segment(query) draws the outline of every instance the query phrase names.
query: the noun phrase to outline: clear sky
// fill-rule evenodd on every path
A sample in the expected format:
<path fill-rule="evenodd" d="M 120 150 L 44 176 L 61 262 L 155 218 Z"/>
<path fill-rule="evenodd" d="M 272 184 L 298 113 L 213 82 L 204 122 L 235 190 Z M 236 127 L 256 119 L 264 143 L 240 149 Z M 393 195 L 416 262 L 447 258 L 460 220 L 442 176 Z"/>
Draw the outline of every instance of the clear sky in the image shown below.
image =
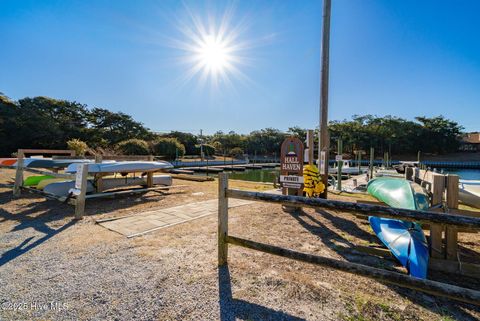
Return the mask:
<path fill-rule="evenodd" d="M 159 0 L 155 1 L 85 0 L 0 0 L 0 91 L 15 99 L 42 95 L 81 102 L 91 107 L 101 107 L 130 114 L 153 130 L 162 131 L 176 130 L 212 133 L 218 130 L 246 133 L 255 129 L 274 127 L 284 130 L 295 125 L 311 129 L 318 124 L 319 94 L 319 71 L 322 0 L 244 0 L 236 2 Z M 480 131 L 480 1 L 412 0 L 393 1 L 383 0 L 333 0 L 331 34 L 330 120 L 348 119 L 354 114 L 393 115 L 411 119 L 416 116 L 435 116 L 441 114 L 460 123 L 469 131 Z"/>

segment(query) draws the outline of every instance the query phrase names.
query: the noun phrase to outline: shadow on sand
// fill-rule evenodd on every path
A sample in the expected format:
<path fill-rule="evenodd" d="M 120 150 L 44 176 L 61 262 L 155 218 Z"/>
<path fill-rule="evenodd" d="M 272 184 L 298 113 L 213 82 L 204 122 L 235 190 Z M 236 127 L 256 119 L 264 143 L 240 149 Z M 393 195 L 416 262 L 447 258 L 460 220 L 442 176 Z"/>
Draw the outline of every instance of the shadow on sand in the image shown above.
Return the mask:
<path fill-rule="evenodd" d="M 305 319 L 293 316 L 281 311 L 276 310 L 253 303 L 238 299 L 233 298 L 230 273 L 228 266 L 226 265 L 218 268 L 219 297 L 220 313 L 220 321 L 233 321 L 238 319 L 255 321 L 266 320 L 275 320 L 298 321 L 306 320 Z"/>
<path fill-rule="evenodd" d="M 289 214 L 298 221 L 300 225 L 312 234 L 316 236 L 329 248 L 348 261 L 393 270 L 400 265 L 393 259 L 387 259 L 355 251 L 353 243 L 330 228 L 313 215 L 301 210 Z M 451 300 L 427 295 L 416 291 L 403 288 L 399 286 L 386 285 L 404 297 L 417 304 L 436 313 L 443 314 L 452 314 L 456 319 L 475 320 L 475 316 L 471 315 L 465 307 L 479 311 L 480 309 L 471 305 L 461 303 Z M 359 227 L 356 222 L 335 215 L 323 210 L 316 210 L 317 214 L 321 215 L 324 219 L 328 220 L 330 224 L 339 230 L 344 231 L 356 238 L 383 246 L 383 245 L 375 235 L 368 233 Z M 434 272 L 430 279 L 441 282 L 452 283 L 456 285 L 474 289 L 480 285 L 480 281 L 472 278 L 447 275 Z"/>
<path fill-rule="evenodd" d="M 76 220 L 73 219 L 74 209 L 72 206 L 53 200 L 45 199 L 39 202 L 38 197 L 26 193 L 21 196 L 26 199 L 32 198 L 32 202 L 22 206 L 18 206 L 20 210 L 12 213 L 0 207 L 0 223 L 14 220 L 17 224 L 13 226 L 9 233 L 14 232 L 18 232 L 30 228 L 42 234 L 41 235 L 28 233 L 23 240 L 19 241 L 18 245 L 0 254 L 0 267 L 29 251 L 67 229 L 75 224 Z M 126 208 L 132 206 L 132 198 L 126 197 L 117 202 L 103 199 L 95 200 L 93 206 L 89 207 L 87 203 L 86 211 L 86 215 L 105 214 L 122 208 Z M 134 199 L 138 202 L 144 203 L 158 201 L 158 197 L 153 199 L 152 196 L 161 194 L 154 194 L 146 195 L 144 194 L 137 194 Z M 10 191 L 0 193 L 0 205 L 7 204 L 13 201 L 12 191 Z M 63 221 L 63 225 L 57 228 L 52 228 L 49 223 L 56 222 L 55 225 Z M 65 217 L 72 217 L 71 221 L 65 221 Z"/>

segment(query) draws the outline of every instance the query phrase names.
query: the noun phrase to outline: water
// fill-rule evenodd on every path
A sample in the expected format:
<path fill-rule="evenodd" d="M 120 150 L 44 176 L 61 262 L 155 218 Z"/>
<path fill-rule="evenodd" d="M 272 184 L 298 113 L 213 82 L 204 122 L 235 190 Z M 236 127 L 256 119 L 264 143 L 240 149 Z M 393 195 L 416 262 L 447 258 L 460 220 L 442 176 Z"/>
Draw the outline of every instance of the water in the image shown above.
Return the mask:
<path fill-rule="evenodd" d="M 279 169 L 267 168 L 269 169 L 254 169 L 246 170 L 243 172 L 233 171 L 235 172 L 229 172 L 229 178 L 232 179 L 259 182 L 268 182 L 273 183 L 275 179 L 276 175 L 279 175 Z"/>
<path fill-rule="evenodd" d="M 276 175 L 279 176 L 279 168 L 270 168 L 266 169 L 252 169 L 246 170 L 242 172 L 237 171 L 229 172 L 229 178 L 239 180 L 251 181 L 256 182 L 268 182 L 273 183 L 275 179 Z M 460 176 L 460 179 L 476 180 L 480 180 L 480 170 L 470 169 L 444 169 L 443 172 L 447 174 L 455 174 Z M 209 176 L 217 176 L 215 175 L 209 174 Z"/>
<path fill-rule="evenodd" d="M 473 180 L 480 180 L 480 170 L 470 169 L 444 169 L 443 172 L 447 174 L 452 174 L 459 175 L 460 179 Z"/>

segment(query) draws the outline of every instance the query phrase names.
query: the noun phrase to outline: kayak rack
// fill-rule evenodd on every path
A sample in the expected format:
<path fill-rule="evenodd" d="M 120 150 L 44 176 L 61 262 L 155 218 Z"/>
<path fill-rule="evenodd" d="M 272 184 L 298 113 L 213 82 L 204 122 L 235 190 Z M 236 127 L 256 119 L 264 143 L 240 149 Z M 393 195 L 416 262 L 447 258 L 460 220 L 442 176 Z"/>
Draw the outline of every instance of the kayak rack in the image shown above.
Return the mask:
<path fill-rule="evenodd" d="M 439 212 L 422 211 L 394 208 L 377 205 L 330 200 L 289 195 L 281 195 L 232 189 L 228 189 L 228 175 L 220 172 L 218 191 L 219 195 L 218 218 L 218 266 L 228 265 L 228 244 L 234 245 L 299 261 L 332 268 L 378 280 L 384 283 L 392 284 L 426 293 L 480 306 L 480 291 L 474 290 L 440 282 L 412 277 L 408 275 L 360 264 L 300 252 L 233 236 L 228 234 L 228 199 L 232 198 L 273 203 L 290 206 L 327 209 L 344 211 L 348 213 L 383 217 L 434 224 L 444 227 L 455 228 L 467 228 L 480 230 L 480 218 L 448 214 L 439 215 Z"/>
<path fill-rule="evenodd" d="M 21 149 L 19 149 L 17 155 L 15 182 L 13 189 L 13 193 L 14 197 L 21 197 L 21 190 L 31 193 L 37 194 L 49 199 L 52 199 L 71 204 L 75 206 L 75 219 L 82 219 L 85 213 L 85 203 L 87 199 L 107 197 L 113 197 L 120 195 L 142 193 L 150 191 L 162 191 L 185 186 L 183 185 L 153 187 L 153 176 L 154 172 L 147 172 L 146 187 L 142 188 L 123 189 L 117 191 L 103 192 L 103 177 L 115 173 L 99 173 L 94 175 L 96 193 L 92 194 L 86 194 L 88 183 L 88 164 L 80 164 L 80 170 L 75 174 L 58 173 L 58 167 L 50 171 L 41 170 L 24 166 L 25 155 L 30 154 L 44 154 L 69 155 L 64 157 L 70 159 L 84 159 L 79 157 L 75 157 L 75 152 L 71 150 Z M 55 195 L 29 187 L 23 186 L 23 175 L 25 171 L 43 175 L 49 175 L 54 177 L 75 180 L 75 189 L 68 197 Z M 154 156 L 128 156 L 129 160 L 139 159 L 153 161 Z M 102 163 L 102 156 L 95 156 L 95 163 Z M 118 158 L 125 158 L 123 155 Z M 110 159 L 113 157 L 106 157 Z"/>
<path fill-rule="evenodd" d="M 459 204 L 459 175 L 447 175 L 413 167 L 407 167 L 405 173 L 405 178 L 422 186 L 429 192 L 431 201 L 431 207 L 440 207 L 438 210 L 440 216 L 446 213 L 457 214 L 467 216 L 480 217 L 480 213 L 476 212 L 458 210 Z M 458 236 L 459 230 L 451 226 L 444 226 L 432 223 L 429 227 L 430 231 L 430 246 L 431 250 L 430 257 L 437 259 L 445 259 L 451 261 L 457 261 L 459 256 L 458 247 Z"/>

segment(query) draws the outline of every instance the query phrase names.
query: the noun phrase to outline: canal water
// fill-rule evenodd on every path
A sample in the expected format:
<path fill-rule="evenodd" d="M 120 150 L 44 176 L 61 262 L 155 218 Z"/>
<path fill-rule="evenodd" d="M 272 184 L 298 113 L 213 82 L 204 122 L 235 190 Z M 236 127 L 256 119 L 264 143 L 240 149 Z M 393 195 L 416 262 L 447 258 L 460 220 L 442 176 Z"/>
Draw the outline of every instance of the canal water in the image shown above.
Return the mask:
<path fill-rule="evenodd" d="M 267 169 L 248 169 L 242 172 L 237 171 L 229 172 L 229 178 L 232 179 L 259 182 L 268 182 L 273 183 L 275 179 L 276 175 L 279 176 L 279 168 L 271 168 Z"/>
<path fill-rule="evenodd" d="M 446 170 L 446 168 L 443 172 L 447 174 L 454 174 L 459 175 L 460 179 L 473 180 L 480 180 L 480 170 L 470 169 L 457 169 L 459 170 L 452 169 Z"/>
<path fill-rule="evenodd" d="M 229 178 L 233 179 L 249 181 L 260 182 L 267 182 L 274 183 L 275 177 L 279 175 L 279 168 L 270 168 L 268 169 L 254 169 L 246 170 L 243 172 L 236 171 L 232 172 L 229 172 Z M 452 169 L 446 170 L 445 168 L 444 173 L 456 174 L 460 176 L 460 179 L 475 180 L 480 180 L 480 170 L 468 169 L 462 169 L 456 170 Z"/>

